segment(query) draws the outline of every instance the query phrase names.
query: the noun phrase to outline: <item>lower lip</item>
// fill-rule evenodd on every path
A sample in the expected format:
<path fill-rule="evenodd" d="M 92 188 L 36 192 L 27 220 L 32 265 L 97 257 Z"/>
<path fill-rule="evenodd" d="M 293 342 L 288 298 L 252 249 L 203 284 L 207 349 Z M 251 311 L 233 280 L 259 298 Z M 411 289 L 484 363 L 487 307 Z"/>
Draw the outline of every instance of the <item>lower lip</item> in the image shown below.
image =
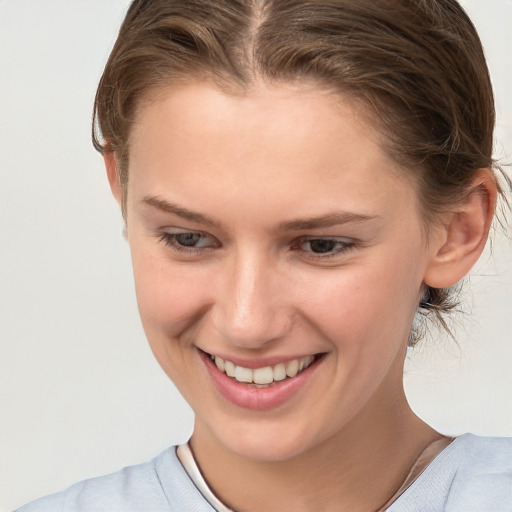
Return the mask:
<path fill-rule="evenodd" d="M 284 404 L 290 400 L 303 388 L 314 373 L 324 358 L 323 356 L 316 359 L 309 367 L 298 374 L 294 377 L 283 380 L 269 387 L 259 388 L 246 384 L 240 383 L 219 370 L 208 354 L 200 351 L 200 355 L 212 380 L 214 385 L 223 397 L 236 406 L 252 410 L 268 410 L 276 408 Z"/>

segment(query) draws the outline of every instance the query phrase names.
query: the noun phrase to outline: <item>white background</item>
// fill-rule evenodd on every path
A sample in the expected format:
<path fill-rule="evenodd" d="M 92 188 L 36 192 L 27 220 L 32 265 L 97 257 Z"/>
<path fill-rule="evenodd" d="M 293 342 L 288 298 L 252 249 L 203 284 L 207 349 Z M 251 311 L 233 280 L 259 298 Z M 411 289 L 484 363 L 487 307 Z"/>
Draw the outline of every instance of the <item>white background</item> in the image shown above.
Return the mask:
<path fill-rule="evenodd" d="M 154 361 L 145 341 L 135 305 L 128 250 L 121 236 L 122 221 L 110 195 L 100 159 L 90 144 L 89 124 L 95 88 L 128 2 L 123 0 L 0 0 L 0 511 L 6 511 L 26 501 L 63 488 L 80 479 L 108 472 L 149 458 L 168 445 L 184 441 L 191 432 L 192 414 Z M 469 288 L 475 299 L 457 332 L 458 347 L 452 340 L 438 339 L 424 344 L 409 361 L 406 382 L 413 409 L 441 431 L 453 434 L 469 431 L 489 435 L 512 435 L 512 244 L 497 234 L 493 258 L 481 264 Z M 512 35 L 512 0 L 467 0 L 463 2 L 481 32 L 495 84 L 499 115 L 497 153 L 512 156 Z"/>

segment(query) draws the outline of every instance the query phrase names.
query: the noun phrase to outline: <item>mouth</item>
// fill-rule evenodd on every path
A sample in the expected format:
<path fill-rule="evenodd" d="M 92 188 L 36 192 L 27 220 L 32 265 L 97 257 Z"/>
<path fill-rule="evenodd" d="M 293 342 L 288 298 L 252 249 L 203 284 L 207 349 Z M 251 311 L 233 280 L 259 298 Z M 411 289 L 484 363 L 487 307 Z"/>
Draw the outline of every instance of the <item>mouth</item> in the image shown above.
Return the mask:
<path fill-rule="evenodd" d="M 238 365 L 231 361 L 212 354 L 206 354 L 215 364 L 219 371 L 236 381 L 257 388 L 266 388 L 274 386 L 278 383 L 292 379 L 312 365 L 322 354 L 309 355 L 273 365 L 269 365 L 257 368 L 249 368 Z"/>
<path fill-rule="evenodd" d="M 238 407 L 255 411 L 267 411 L 271 409 L 276 409 L 292 401 L 294 397 L 299 395 L 302 389 L 307 388 L 307 383 L 311 381 L 326 358 L 327 353 L 312 354 L 291 359 L 263 360 L 259 361 L 260 367 L 257 360 L 235 362 L 217 355 L 208 353 L 199 348 L 199 353 L 214 386 L 219 394 L 229 402 Z"/>

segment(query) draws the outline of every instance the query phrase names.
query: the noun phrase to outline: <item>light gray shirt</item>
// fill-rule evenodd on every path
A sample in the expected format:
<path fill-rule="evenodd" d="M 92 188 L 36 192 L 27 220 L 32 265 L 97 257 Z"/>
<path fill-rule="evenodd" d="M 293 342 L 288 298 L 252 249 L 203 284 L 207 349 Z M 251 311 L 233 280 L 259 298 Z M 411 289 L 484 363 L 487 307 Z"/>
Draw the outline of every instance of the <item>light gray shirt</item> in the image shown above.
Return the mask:
<path fill-rule="evenodd" d="M 391 512 L 512 512 L 512 438 L 490 438 L 466 434 L 457 438 L 437 456 L 413 483 L 387 510 Z M 34 501 L 14 512 L 210 512 L 214 510 L 197 489 L 177 458 L 175 447 L 171 447 L 146 463 L 128 467 L 111 474 L 83 481 L 62 492 Z"/>

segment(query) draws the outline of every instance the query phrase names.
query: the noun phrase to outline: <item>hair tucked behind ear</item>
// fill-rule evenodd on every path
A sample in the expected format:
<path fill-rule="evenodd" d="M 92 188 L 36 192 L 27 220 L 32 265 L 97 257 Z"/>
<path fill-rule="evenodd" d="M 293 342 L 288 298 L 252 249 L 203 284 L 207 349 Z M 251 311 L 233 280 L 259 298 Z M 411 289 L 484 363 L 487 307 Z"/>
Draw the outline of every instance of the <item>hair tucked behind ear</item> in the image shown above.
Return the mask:
<path fill-rule="evenodd" d="M 128 181 L 130 134 L 137 107 L 153 90 L 188 80 L 208 80 L 239 95 L 250 89 L 256 79 L 271 82 L 313 81 L 363 104 L 382 133 L 384 149 L 416 183 L 426 226 L 436 221 L 439 214 L 453 208 L 465 195 L 477 170 L 483 168 L 495 169 L 497 178 L 501 171 L 492 158 L 493 134 L 495 115 L 492 88 L 481 44 L 473 24 L 456 0 L 135 0 L 130 6 L 98 87 L 94 109 L 93 142 L 99 152 L 115 152 L 122 187 L 126 189 Z M 429 288 L 420 306 L 420 313 L 435 316 L 446 327 L 443 315 L 453 309 L 456 303 L 451 290 Z"/>

